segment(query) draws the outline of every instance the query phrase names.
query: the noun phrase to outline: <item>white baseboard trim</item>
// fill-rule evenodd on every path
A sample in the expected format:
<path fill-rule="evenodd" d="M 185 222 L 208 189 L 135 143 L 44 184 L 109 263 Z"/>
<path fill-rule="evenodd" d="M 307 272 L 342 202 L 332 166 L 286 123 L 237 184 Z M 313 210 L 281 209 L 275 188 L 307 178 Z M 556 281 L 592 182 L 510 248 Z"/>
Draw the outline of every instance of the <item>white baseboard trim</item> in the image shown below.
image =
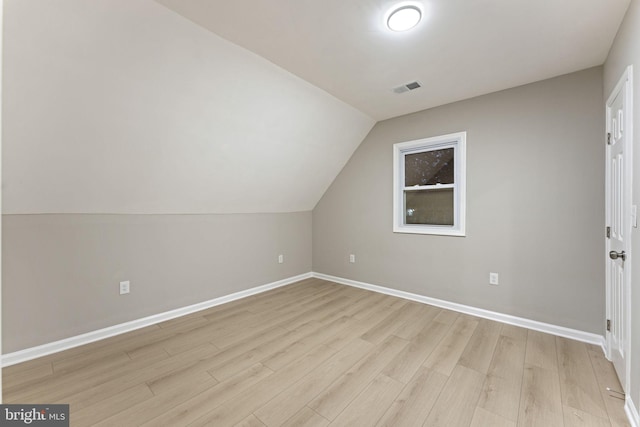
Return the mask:
<path fill-rule="evenodd" d="M 9 366 L 69 349 L 186 315 L 222 304 L 264 292 L 312 277 L 376 292 L 435 306 L 479 317 L 564 337 L 600 346 L 604 349 L 605 344 L 604 337 L 599 335 L 554 325 L 456 303 L 366 283 L 315 272 L 310 272 L 199 303 L 116 325 L 57 341 L 15 352 L 2 355 L 0 359 L 0 366 L 4 367 Z M 637 411 L 631 401 L 627 399 L 629 407 L 625 406 L 626 411 L 633 411 L 637 419 Z M 636 422 L 636 427 L 640 427 Z"/>
<path fill-rule="evenodd" d="M 640 415 L 631 398 L 627 395 L 625 400 L 625 404 L 624 408 L 630 424 L 633 427 L 640 427 Z"/>
<path fill-rule="evenodd" d="M 605 342 L 604 337 L 599 335 L 555 325 L 487 310 L 407 292 L 366 283 L 319 273 L 313 272 L 313 277 L 329 281 L 372 291 L 443 308 L 483 318 L 538 331 L 579 341 L 600 346 L 604 352 Z"/>
<path fill-rule="evenodd" d="M 61 340 L 14 352 L 2 355 L 0 361 L 0 366 L 5 367 L 48 355 L 135 330 L 219 305 L 284 286 L 312 277 L 312 272 L 299 275 L 213 299 L 199 303 L 150 316 L 90 332 Z"/>

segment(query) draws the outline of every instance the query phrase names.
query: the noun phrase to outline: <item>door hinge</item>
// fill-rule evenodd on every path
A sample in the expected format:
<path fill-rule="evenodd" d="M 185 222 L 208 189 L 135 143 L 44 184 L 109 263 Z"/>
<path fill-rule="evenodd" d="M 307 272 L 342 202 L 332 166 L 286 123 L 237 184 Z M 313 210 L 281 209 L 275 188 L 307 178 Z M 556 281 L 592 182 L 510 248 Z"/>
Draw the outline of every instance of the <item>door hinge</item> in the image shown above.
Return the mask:
<path fill-rule="evenodd" d="M 608 226 L 606 228 L 606 237 L 609 238 L 611 237 L 611 228 L 612 227 Z"/>
<path fill-rule="evenodd" d="M 610 145 L 611 143 L 611 133 L 607 133 L 607 144 Z"/>
<path fill-rule="evenodd" d="M 606 328 L 609 333 L 611 330 L 611 320 L 607 319 L 606 324 Z"/>

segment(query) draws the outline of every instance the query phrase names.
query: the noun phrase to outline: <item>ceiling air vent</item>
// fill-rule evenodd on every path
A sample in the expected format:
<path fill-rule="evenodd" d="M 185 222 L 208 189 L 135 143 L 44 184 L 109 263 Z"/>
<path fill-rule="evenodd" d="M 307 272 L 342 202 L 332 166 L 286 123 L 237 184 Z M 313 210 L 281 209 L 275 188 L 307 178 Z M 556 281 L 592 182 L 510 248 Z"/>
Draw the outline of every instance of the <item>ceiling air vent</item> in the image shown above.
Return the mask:
<path fill-rule="evenodd" d="M 393 88 L 393 92 L 398 94 L 406 92 L 420 88 L 423 85 L 417 81 L 415 81 Z"/>

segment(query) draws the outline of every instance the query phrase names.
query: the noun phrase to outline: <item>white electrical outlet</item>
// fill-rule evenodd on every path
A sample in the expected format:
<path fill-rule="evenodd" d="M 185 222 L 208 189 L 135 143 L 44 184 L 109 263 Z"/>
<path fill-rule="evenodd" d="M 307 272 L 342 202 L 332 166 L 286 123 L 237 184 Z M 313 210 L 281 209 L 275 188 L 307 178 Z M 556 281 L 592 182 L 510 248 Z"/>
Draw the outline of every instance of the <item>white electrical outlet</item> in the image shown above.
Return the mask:
<path fill-rule="evenodd" d="M 355 254 L 350 254 L 349 257 L 349 261 L 350 263 L 354 263 L 356 262 L 355 258 Z"/>
<path fill-rule="evenodd" d="M 130 281 L 123 281 L 119 283 L 120 295 L 127 294 L 131 293 L 130 292 Z"/>
<path fill-rule="evenodd" d="M 281 254 L 279 255 L 278 256 L 278 263 L 280 264 L 284 263 L 284 256 L 285 255 Z"/>
<path fill-rule="evenodd" d="M 494 285 L 498 285 L 499 283 L 499 275 L 500 274 L 491 272 L 490 274 L 489 272 L 489 284 Z"/>

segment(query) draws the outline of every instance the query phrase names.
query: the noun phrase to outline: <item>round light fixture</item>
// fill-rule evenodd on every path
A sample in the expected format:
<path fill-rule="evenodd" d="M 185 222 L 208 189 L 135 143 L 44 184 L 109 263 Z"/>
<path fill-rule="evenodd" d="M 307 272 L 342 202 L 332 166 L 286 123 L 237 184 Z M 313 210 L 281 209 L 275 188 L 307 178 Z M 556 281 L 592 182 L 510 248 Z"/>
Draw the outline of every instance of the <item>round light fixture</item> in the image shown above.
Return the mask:
<path fill-rule="evenodd" d="M 406 6 L 402 6 L 392 11 L 387 20 L 387 26 L 393 31 L 406 31 L 416 26 L 420 22 L 422 15 L 421 11 L 417 6 L 407 5 Z"/>

